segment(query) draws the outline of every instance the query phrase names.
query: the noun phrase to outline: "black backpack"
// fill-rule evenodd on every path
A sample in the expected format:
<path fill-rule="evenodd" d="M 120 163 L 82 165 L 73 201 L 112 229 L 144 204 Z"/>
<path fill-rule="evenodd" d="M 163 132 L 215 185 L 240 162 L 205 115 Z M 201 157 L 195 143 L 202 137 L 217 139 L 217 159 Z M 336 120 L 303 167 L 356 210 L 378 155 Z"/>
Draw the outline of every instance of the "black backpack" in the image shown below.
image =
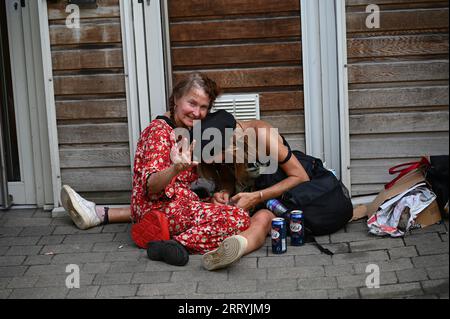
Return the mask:
<path fill-rule="evenodd" d="M 449 158 L 448 154 L 443 156 L 430 156 L 430 165 L 426 171 L 426 179 L 431 185 L 433 191 L 437 196 L 437 202 L 440 210 L 443 215 L 448 217 L 448 213 L 446 213 L 444 207 L 448 204 L 449 198 Z"/>
<path fill-rule="evenodd" d="M 314 235 L 319 236 L 333 233 L 341 229 L 349 222 L 353 215 L 353 207 L 347 190 L 343 184 L 336 178 L 334 174 L 325 168 L 321 160 L 305 154 L 299 151 L 292 151 L 292 153 L 300 162 L 310 178 L 310 181 L 298 185 L 284 194 L 278 199 L 287 207 L 291 210 L 302 210 L 304 215 L 305 227 L 310 235 Z M 271 186 L 286 178 L 286 173 L 279 167 L 277 173 L 262 175 L 254 182 L 257 189 L 263 189 Z"/>

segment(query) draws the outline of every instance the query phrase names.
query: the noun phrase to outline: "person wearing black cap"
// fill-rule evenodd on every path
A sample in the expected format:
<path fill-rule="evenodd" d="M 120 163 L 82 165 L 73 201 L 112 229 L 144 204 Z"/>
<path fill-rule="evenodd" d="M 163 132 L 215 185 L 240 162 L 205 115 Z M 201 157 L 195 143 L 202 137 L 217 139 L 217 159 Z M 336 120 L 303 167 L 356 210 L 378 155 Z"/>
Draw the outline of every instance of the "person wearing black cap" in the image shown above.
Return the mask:
<path fill-rule="evenodd" d="M 194 125 L 191 136 L 197 141 L 197 146 L 194 152 L 200 159 L 200 171 L 205 177 L 214 179 L 219 188 L 214 195 L 214 202 L 219 204 L 230 205 L 251 211 L 269 199 L 280 197 L 285 192 L 304 182 L 309 181 L 308 175 L 301 164 L 295 156 L 291 156 L 291 152 L 285 141 L 271 125 L 263 121 L 258 120 L 246 121 L 238 121 L 228 112 L 222 110 L 215 113 L 210 113 L 201 121 Z M 203 255 L 202 262 L 205 269 L 214 270 L 226 267 L 236 262 L 243 256 L 263 246 L 271 228 L 271 220 L 277 216 L 267 209 L 258 209 L 251 218 L 250 228 L 223 241 L 218 248 Z M 257 175 L 256 171 L 260 168 L 261 160 L 267 154 L 269 154 L 269 160 L 276 163 L 276 168 L 280 167 L 287 174 L 285 179 L 264 189 L 256 189 L 252 183 Z M 232 183 L 224 181 L 223 177 L 231 177 Z M 207 132 L 216 130 L 222 134 L 211 134 Z M 228 152 L 231 162 L 225 160 Z M 253 152 L 254 157 L 248 154 Z"/>

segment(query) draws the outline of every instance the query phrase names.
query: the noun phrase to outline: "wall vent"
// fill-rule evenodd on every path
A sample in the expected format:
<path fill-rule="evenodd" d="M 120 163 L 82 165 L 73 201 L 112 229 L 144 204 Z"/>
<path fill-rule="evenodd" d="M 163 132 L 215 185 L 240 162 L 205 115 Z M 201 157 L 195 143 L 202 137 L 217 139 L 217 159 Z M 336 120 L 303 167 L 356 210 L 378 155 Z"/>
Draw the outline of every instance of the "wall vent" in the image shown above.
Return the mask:
<path fill-rule="evenodd" d="M 234 115 L 237 120 L 249 120 L 260 119 L 259 98 L 259 94 L 225 94 L 217 98 L 212 109 L 212 113 L 218 110 L 225 110 L 229 112 Z"/>

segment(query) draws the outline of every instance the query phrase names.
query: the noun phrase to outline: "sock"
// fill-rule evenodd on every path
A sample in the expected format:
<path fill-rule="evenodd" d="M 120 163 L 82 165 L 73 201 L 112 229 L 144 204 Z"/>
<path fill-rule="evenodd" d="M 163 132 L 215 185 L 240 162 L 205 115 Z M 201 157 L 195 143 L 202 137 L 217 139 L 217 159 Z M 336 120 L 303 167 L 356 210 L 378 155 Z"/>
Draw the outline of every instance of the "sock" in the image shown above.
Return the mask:
<path fill-rule="evenodd" d="M 104 206 L 100 206 L 96 205 L 95 208 L 95 210 L 97 215 L 100 219 L 102 223 L 104 222 L 105 214 L 105 208 Z"/>

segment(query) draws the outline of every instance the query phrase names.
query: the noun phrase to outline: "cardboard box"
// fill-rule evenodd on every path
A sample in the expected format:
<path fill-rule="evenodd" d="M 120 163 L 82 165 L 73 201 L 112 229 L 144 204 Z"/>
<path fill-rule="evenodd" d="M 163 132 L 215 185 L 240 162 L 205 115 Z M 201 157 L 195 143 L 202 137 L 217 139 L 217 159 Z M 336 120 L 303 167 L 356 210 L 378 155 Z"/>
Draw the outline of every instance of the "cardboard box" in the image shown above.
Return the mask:
<path fill-rule="evenodd" d="M 386 190 L 382 190 L 372 202 L 364 208 L 364 207 L 355 208 L 353 221 L 365 217 L 370 217 L 377 212 L 379 207 L 388 200 L 404 192 L 418 184 L 426 182 L 423 172 L 418 169 L 407 174 L 397 181 L 392 188 Z M 416 217 L 416 224 L 420 224 L 421 228 L 423 228 L 440 222 L 442 219 L 436 199 L 424 210 Z"/>

